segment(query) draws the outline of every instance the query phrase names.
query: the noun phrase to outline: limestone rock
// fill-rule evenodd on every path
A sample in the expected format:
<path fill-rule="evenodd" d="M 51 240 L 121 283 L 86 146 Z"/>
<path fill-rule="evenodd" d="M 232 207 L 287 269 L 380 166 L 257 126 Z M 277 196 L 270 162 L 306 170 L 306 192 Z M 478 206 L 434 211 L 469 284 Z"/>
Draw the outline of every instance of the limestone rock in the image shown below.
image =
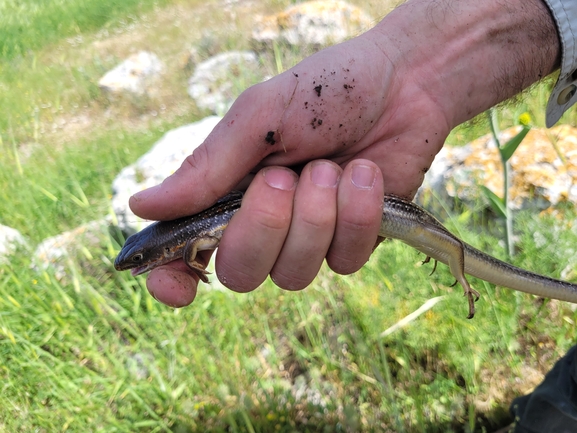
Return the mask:
<path fill-rule="evenodd" d="M 542 210 L 563 201 L 577 202 L 577 129 L 568 125 L 560 125 L 550 129 L 533 128 L 527 135 L 510 160 L 512 171 L 510 198 L 512 209 L 521 209 L 528 208 Z M 499 153 L 492 137 L 488 134 L 462 147 L 453 147 L 445 146 L 437 156 L 425 179 L 423 189 L 432 189 L 441 197 L 458 198 L 462 201 L 477 202 L 484 199 L 479 185 L 484 185 L 501 198 L 503 189 L 503 177 Z M 506 142 L 521 130 L 520 126 L 503 130 L 499 138 L 502 144 Z"/>
<path fill-rule="evenodd" d="M 259 63 L 255 53 L 248 51 L 243 52 L 233 51 L 219 54 L 197 65 L 193 74 L 189 80 L 188 87 L 188 93 L 195 101 L 198 107 L 223 116 L 244 88 L 238 88 L 234 82 L 235 78 L 248 84 L 252 84 L 262 81 L 263 77 L 259 70 Z"/>
<path fill-rule="evenodd" d="M 367 13 L 358 7 L 342 1 L 316 0 L 297 4 L 288 8 L 279 14 L 262 17 L 257 20 L 252 36 L 253 45 L 259 47 L 264 46 L 270 48 L 274 41 L 299 46 L 312 46 L 319 47 L 340 42 L 350 37 L 367 30 L 376 23 Z"/>
<path fill-rule="evenodd" d="M 140 95 L 148 92 L 148 87 L 155 77 L 159 76 L 163 69 L 163 65 L 157 56 L 152 52 L 141 51 L 131 56 L 123 62 L 105 74 L 98 82 L 99 87 L 104 91 L 111 93 L 120 93 L 127 92 Z"/>

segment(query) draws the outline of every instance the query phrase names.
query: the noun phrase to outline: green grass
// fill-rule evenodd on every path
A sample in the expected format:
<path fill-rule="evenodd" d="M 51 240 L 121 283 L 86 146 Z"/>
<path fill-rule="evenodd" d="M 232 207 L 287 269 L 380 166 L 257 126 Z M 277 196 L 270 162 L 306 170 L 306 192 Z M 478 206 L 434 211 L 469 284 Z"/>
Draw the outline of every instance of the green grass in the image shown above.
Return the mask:
<path fill-rule="evenodd" d="M 0 431 L 207 432 L 484 432 L 506 423 L 509 402 L 535 382 L 528 376 L 543 373 L 573 344 L 575 313 L 565 303 L 547 302 L 471 279 L 482 296 L 474 320 L 466 320 L 467 303 L 444 265 L 429 277 L 430 265 L 421 266 L 422 255 L 398 242 L 385 242 L 362 271 L 350 277 L 338 277 L 325 269 L 309 289 L 297 293 L 283 292 L 268 282 L 252 294 L 242 295 L 201 288 L 193 306 L 177 311 L 160 305 L 147 294 L 144 277 L 135 278 L 113 271 L 112 262 L 120 243 L 104 229 L 95 242 L 88 243 L 64 262 L 65 276 L 59 279 L 53 270 L 35 270 L 27 247 L 0 267 Z M 0 54 L 0 223 L 19 229 L 34 247 L 40 240 L 109 214 L 110 183 L 121 168 L 137 159 L 168 129 L 195 120 L 201 116 L 185 97 L 174 96 L 184 87 L 187 75 L 175 70 L 165 78 L 171 85 L 155 97 L 112 101 L 102 97 L 94 83 L 105 70 L 114 65 L 124 50 L 105 57 L 95 46 L 100 37 L 91 30 L 124 31 L 127 20 L 138 26 L 151 2 L 112 2 L 101 0 L 90 2 L 38 2 L 0 3 L 0 40 L 4 44 Z M 577 230 L 569 224 L 577 215 L 570 209 L 559 209 L 564 219 L 521 213 L 515 222 L 519 238 L 516 264 L 557 278 L 577 245 Z M 504 258 L 504 251 L 497 243 L 501 229 L 484 221 L 470 221 L 471 213 L 449 217 L 446 224 L 464 239 L 491 254 Z M 501 109 L 502 127 L 514 124 L 519 114 L 529 110 L 538 125 L 542 124 L 549 83 L 544 83 Z M 482 117 L 453 131 L 448 142 L 458 145 L 489 132 Z M 437 295 L 445 298 L 409 325 L 383 338 L 381 333 Z M 151 40 L 157 40 L 166 59 L 178 58 L 182 34 L 173 29 L 161 29 L 171 37 L 163 43 L 151 27 Z M 233 45 L 234 40 L 224 28 L 209 49 Z M 51 129 L 62 120 L 70 124 L 85 115 L 89 121 L 86 127 Z M 276 60 L 286 66 L 295 61 L 295 55 L 279 54 Z M 21 38 L 3 24 L 21 22 Z M 72 35 L 83 35 L 77 48 L 65 40 Z M 17 5 L 31 9 L 28 22 Z M 563 120 L 575 124 L 575 114 L 569 113 Z M 478 234 L 469 227 L 487 227 Z M 193 41 L 203 40 L 200 31 Z"/>
<path fill-rule="evenodd" d="M 464 424 L 493 425 L 504 419 L 507 401 L 516 390 L 514 380 L 524 364 L 541 371 L 556 356 L 571 346 L 574 315 L 563 303 L 550 310 L 528 296 L 474 282 L 482 295 L 475 320 L 466 320 L 466 303 L 459 288 L 450 288 L 453 279 L 443 265 L 429 278 L 429 268 L 416 266 L 421 258 L 415 251 L 397 242 L 385 243 L 361 274 L 342 279 L 325 272 L 313 287 L 298 293 L 283 292 L 268 283 L 253 294 L 242 295 L 202 289 L 196 304 L 188 309 L 172 310 L 157 303 L 147 294 L 143 279 L 113 272 L 111 262 L 118 245 L 104 235 L 101 245 L 90 247 L 91 259 L 79 257 L 69 263 L 65 280 L 59 281 L 49 272 L 31 273 L 25 254 L 3 267 L 0 276 L 0 350 L 3 391 L 0 397 L 0 417 L 5 431 L 168 431 L 198 432 L 205 431 L 380 431 L 435 432 L 463 431 Z M 550 237 L 550 246 L 538 254 L 548 262 L 535 263 L 536 249 L 533 238 L 527 235 L 521 240 L 519 264 L 541 271 L 563 259 L 564 251 L 577 241 L 577 234 L 567 226 L 552 232 L 543 228 L 543 221 L 526 214 L 521 220 L 529 229 Z M 433 296 L 446 295 L 444 300 L 409 326 L 382 339 L 379 334 Z M 486 248 L 494 238 L 461 233 Z M 483 411 L 475 408 L 484 402 Z"/>
<path fill-rule="evenodd" d="M 135 15 L 149 10 L 156 6 L 162 6 L 168 4 L 168 0 L 100 0 L 96 1 L 86 0 L 1 0 L 0 5 L 0 58 L 9 59 L 27 54 L 31 51 L 39 49 L 64 37 L 74 36 L 117 24 L 120 20 L 124 25 L 135 19 Z"/>
<path fill-rule="evenodd" d="M 160 137 L 164 128 L 152 130 L 131 132 L 127 131 L 107 131 L 96 138 L 81 140 L 62 152 L 54 152 L 51 147 L 35 146 L 30 156 L 24 155 L 21 149 L 4 142 L 3 157 L 0 164 L 0 184 L 5 185 L 0 193 L 0 212 L 3 224 L 17 228 L 24 234 L 35 242 L 77 226 L 81 223 L 100 218 L 108 213 L 108 205 L 111 194 L 111 183 L 117 173 L 125 166 L 131 163 Z"/>

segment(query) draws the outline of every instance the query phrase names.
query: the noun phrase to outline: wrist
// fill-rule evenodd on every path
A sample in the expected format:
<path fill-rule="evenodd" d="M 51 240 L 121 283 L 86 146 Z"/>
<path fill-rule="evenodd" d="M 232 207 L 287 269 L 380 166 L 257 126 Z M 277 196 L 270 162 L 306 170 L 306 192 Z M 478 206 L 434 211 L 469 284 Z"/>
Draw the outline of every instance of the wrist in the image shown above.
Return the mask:
<path fill-rule="evenodd" d="M 381 38 L 382 49 L 389 54 L 403 92 L 410 92 L 402 98 L 412 100 L 426 95 L 443 114 L 451 129 L 496 104 L 513 96 L 556 69 L 560 62 L 560 45 L 554 22 L 545 4 L 540 0 L 464 0 L 457 2 L 435 2 L 428 0 L 412 0 L 401 6 L 384 18 L 374 30 Z"/>

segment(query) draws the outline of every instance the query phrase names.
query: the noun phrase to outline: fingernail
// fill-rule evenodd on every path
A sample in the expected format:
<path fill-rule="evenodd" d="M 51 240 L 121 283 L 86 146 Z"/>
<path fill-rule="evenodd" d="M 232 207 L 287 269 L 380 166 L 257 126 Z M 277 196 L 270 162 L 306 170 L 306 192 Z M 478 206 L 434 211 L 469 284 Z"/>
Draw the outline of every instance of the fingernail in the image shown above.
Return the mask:
<path fill-rule="evenodd" d="M 133 198 L 138 201 L 143 200 L 145 200 L 149 198 L 155 194 L 159 191 L 161 185 L 157 185 L 155 186 L 138 192 L 133 195 Z"/>
<path fill-rule="evenodd" d="M 372 189 L 375 183 L 376 177 L 376 169 L 373 167 L 360 164 L 353 166 L 352 171 L 351 180 L 354 185 L 358 188 L 363 189 Z"/>
<path fill-rule="evenodd" d="M 276 167 L 271 167 L 263 169 L 263 175 L 266 183 L 273 188 L 288 191 L 294 189 L 297 183 L 298 179 L 295 173 L 289 170 Z"/>
<path fill-rule="evenodd" d="M 335 187 L 337 184 L 340 176 L 340 172 L 335 165 L 322 161 L 317 161 L 312 164 L 311 169 L 311 179 L 314 184 L 318 186 L 325 187 Z"/>

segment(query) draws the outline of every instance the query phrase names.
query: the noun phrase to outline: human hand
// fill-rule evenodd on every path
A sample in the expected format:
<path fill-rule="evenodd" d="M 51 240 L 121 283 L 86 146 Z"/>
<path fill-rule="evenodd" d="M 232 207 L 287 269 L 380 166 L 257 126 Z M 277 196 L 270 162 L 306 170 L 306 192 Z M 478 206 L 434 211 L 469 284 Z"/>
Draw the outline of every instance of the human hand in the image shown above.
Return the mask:
<path fill-rule="evenodd" d="M 365 68 L 376 46 L 363 40 L 354 40 L 311 57 L 290 71 L 245 92 L 207 139 L 172 177 L 168 179 L 145 201 L 140 194 L 130 203 L 136 213 L 152 219 L 169 219 L 199 211 L 232 189 L 251 172 L 257 172 L 244 197 L 242 207 L 230 223 L 221 242 L 216 264 L 217 275 L 225 285 L 236 291 L 249 291 L 260 285 L 269 274 L 280 287 L 294 290 L 306 287 L 316 275 L 325 257 L 330 267 L 341 274 L 355 272 L 367 261 L 377 239 L 385 184 L 389 185 L 388 191 L 411 197 L 420 183 L 424 172 L 448 133 L 446 128 L 434 128 L 436 110 L 424 109 L 431 115 L 416 115 L 424 120 L 413 128 L 401 126 L 395 131 L 389 117 L 400 108 L 390 106 L 399 90 L 391 89 L 393 67 L 384 58 Z M 150 273 L 147 285 L 156 298 L 172 306 L 186 305 L 193 300 L 197 278 L 181 263 L 155 269 Z M 427 144 L 424 133 L 431 134 L 431 149 L 425 157 L 416 142 Z M 285 167 L 304 164 L 299 174 Z M 416 109 L 400 116 L 410 119 L 417 113 Z"/>
<path fill-rule="evenodd" d="M 479 62 L 486 62 L 488 48 L 476 40 L 454 47 L 454 37 L 434 26 L 412 31 L 417 23 L 428 24 L 438 18 L 450 20 L 449 12 L 457 11 L 460 32 L 491 31 L 494 10 L 469 0 L 440 12 L 427 9 L 428 0 L 414 0 L 386 17 L 376 28 L 356 38 L 313 55 L 285 73 L 245 91 L 203 144 L 186 160 L 178 171 L 158 186 L 135 195 L 129 203 L 136 214 L 149 219 L 170 219 L 198 212 L 252 177 L 241 208 L 231 221 L 221 241 L 216 262 L 217 275 L 226 287 L 243 293 L 258 287 L 268 275 L 282 288 L 296 290 L 306 287 L 316 275 L 325 257 L 329 266 L 336 272 L 345 274 L 357 271 L 368 259 L 376 241 L 382 212 L 381 203 L 384 192 L 411 198 L 421 183 L 424 175 L 452 127 L 516 92 L 512 89 L 491 92 L 485 87 L 501 77 L 479 75 L 475 70 Z M 160 301 L 173 306 L 186 306 L 194 299 L 198 277 L 180 261 L 152 270 L 147 281 L 148 289 Z M 532 71 L 522 84 L 534 81 L 538 72 Z M 449 47 L 447 53 L 432 50 L 437 44 Z M 464 11 L 469 13 L 470 22 L 462 23 Z"/>

